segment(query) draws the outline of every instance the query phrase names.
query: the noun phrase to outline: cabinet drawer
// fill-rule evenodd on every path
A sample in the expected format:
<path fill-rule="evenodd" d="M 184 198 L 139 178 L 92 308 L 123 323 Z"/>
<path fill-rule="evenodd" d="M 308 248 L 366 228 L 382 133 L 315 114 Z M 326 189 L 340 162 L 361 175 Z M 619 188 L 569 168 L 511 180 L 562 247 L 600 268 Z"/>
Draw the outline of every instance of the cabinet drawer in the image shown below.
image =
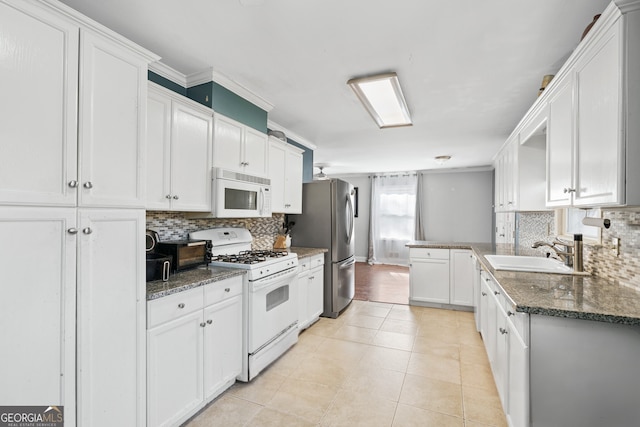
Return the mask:
<path fill-rule="evenodd" d="M 307 270 L 310 268 L 311 261 L 311 257 L 303 257 L 305 258 L 301 258 L 298 260 L 298 264 L 299 272 L 301 272 Z"/>
<path fill-rule="evenodd" d="M 168 321 L 175 319 L 203 308 L 203 288 L 199 287 L 191 290 L 180 292 L 147 302 L 147 329 L 148 329 Z"/>
<path fill-rule="evenodd" d="M 238 276 L 227 279 L 211 283 L 205 286 L 204 295 L 205 306 L 208 306 L 224 300 L 231 297 L 242 294 L 243 276 Z"/>
<path fill-rule="evenodd" d="M 422 248 L 410 248 L 410 258 L 440 259 L 444 259 L 449 260 L 449 249 L 444 249 Z"/>
<path fill-rule="evenodd" d="M 324 253 L 322 254 L 315 255 L 311 257 L 310 266 L 310 268 L 313 268 L 324 265 Z"/>

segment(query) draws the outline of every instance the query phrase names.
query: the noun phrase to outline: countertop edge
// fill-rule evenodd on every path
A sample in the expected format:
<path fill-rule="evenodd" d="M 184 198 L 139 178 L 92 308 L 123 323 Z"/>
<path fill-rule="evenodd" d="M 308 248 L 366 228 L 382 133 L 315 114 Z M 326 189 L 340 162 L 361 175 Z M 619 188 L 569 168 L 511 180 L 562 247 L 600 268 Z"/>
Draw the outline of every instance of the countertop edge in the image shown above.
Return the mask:
<path fill-rule="evenodd" d="M 237 276 L 241 276 L 247 274 L 246 270 L 212 267 L 214 268 L 200 268 L 174 274 L 173 285 L 171 279 L 167 282 L 157 281 L 147 282 L 147 287 L 146 300 L 149 301 L 155 300 L 163 297 L 203 286 Z M 159 287 L 162 289 L 153 290 L 154 287 Z M 207 272 L 209 272 L 209 276 L 207 278 Z M 196 276 L 192 278 L 188 277 Z"/>
<path fill-rule="evenodd" d="M 488 272 L 503 291 L 505 295 L 514 307 L 516 311 L 531 314 L 576 319 L 597 321 L 602 322 L 635 326 L 640 324 L 640 316 L 634 317 L 619 314 L 594 311 L 580 311 L 540 306 L 524 303 L 506 289 L 505 285 L 501 283 L 500 274 L 489 264 L 483 255 L 496 254 L 496 247 L 489 243 L 460 242 L 450 243 L 446 242 L 412 241 L 405 245 L 410 248 L 421 248 L 464 249 L 472 250 L 484 270 Z M 542 278 L 561 280 L 560 276 L 572 279 L 573 275 L 560 275 L 549 273 L 523 273 L 505 272 L 518 277 L 520 281 L 527 281 L 526 275 L 537 275 Z M 588 276 L 595 285 L 601 284 L 611 286 L 607 281 L 596 276 Z"/>

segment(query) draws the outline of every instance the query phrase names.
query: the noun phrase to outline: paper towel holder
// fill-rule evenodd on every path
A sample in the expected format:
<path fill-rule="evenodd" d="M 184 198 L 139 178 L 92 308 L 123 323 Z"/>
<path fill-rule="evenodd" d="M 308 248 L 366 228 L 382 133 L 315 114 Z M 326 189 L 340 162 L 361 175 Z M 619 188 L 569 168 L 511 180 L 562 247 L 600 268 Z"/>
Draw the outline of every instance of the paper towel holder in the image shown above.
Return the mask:
<path fill-rule="evenodd" d="M 585 217 L 582 221 L 583 225 L 596 227 L 608 229 L 611 225 L 611 221 L 607 218 Z"/>

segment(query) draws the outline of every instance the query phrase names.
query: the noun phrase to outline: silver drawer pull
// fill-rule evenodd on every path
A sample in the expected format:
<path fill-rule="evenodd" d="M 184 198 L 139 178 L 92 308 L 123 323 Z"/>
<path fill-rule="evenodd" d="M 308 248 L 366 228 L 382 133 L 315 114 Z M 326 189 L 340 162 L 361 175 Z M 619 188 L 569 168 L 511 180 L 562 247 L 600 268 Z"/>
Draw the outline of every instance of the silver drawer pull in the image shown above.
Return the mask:
<path fill-rule="evenodd" d="M 201 323 L 200 324 L 201 327 L 205 327 L 206 325 L 207 324 L 203 322 Z"/>
<path fill-rule="evenodd" d="M 78 232 L 77 228 L 70 228 L 66 231 L 70 234 L 74 235 L 78 233 Z"/>
<path fill-rule="evenodd" d="M 225 291 L 226 292 L 230 292 L 230 288 L 225 288 L 224 292 Z"/>
<path fill-rule="evenodd" d="M 82 231 L 84 234 L 88 234 L 87 235 L 92 233 L 94 231 L 89 227 L 87 227 L 82 230 Z"/>
<path fill-rule="evenodd" d="M 71 188 L 76 188 L 78 184 L 79 183 L 75 180 L 72 180 L 68 182 L 68 186 Z"/>
<path fill-rule="evenodd" d="M 89 181 L 88 181 L 83 184 L 83 187 L 87 189 L 91 189 L 93 186 L 91 182 Z"/>
<path fill-rule="evenodd" d="M 183 309 L 185 306 L 185 304 L 183 303 L 179 303 L 178 306 L 179 309 Z"/>
<path fill-rule="evenodd" d="M 213 320 L 209 319 L 205 322 L 210 325 L 213 323 Z"/>

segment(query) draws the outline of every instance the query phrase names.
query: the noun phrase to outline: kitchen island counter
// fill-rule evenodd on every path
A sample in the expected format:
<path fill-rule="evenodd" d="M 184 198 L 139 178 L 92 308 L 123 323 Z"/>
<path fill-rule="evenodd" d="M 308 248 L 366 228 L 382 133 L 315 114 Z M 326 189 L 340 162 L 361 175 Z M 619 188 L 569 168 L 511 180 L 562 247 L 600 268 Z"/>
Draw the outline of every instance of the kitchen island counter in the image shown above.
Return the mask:
<path fill-rule="evenodd" d="M 211 283 L 224 280 L 235 276 L 247 274 L 245 270 L 217 267 L 204 266 L 193 269 L 171 274 L 167 282 L 159 280 L 147 282 L 146 288 L 147 292 L 147 301 L 153 300 L 162 297 L 191 289 Z"/>
<path fill-rule="evenodd" d="M 488 255 L 533 255 L 537 252 L 517 253 L 511 248 L 502 248 L 486 243 L 455 243 L 424 241 L 413 241 L 406 244 L 410 248 L 472 249 L 484 269 L 491 274 L 518 312 L 568 318 L 580 319 L 631 325 L 640 325 L 640 292 L 615 282 L 595 276 L 587 276 L 495 270 L 483 256 Z"/>

